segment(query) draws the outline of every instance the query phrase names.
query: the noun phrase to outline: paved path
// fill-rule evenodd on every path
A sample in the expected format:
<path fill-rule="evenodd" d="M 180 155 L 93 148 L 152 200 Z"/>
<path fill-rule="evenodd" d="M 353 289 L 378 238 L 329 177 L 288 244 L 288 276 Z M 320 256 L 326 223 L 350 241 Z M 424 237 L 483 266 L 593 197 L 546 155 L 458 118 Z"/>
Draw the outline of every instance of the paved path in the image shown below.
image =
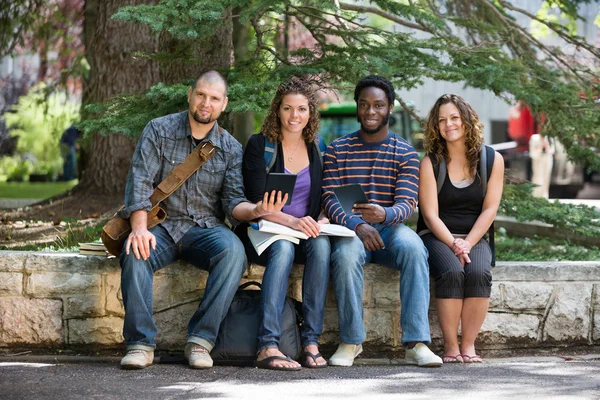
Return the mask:
<path fill-rule="evenodd" d="M 0 363 L 0 398 L 13 400 L 24 399 L 191 399 L 207 398 L 230 399 L 294 399 L 298 398 L 325 399 L 343 398 L 348 399 L 498 399 L 600 399 L 600 356 L 576 358 L 570 361 L 556 357 L 541 357 L 489 359 L 483 364 L 447 364 L 440 368 L 426 369 L 403 365 L 361 365 L 349 368 L 331 367 L 321 370 L 303 370 L 299 372 L 285 372 L 261 370 L 252 368 L 218 367 L 203 371 L 193 370 L 182 364 L 158 364 L 141 371 L 125 371 L 118 368 L 117 359 L 109 359 L 102 363 L 84 359 L 82 363 L 70 363 L 67 357 L 54 362 L 37 359 L 38 363 L 25 363 L 18 359 Z M 363 360 L 362 363 L 377 363 L 377 360 Z"/>

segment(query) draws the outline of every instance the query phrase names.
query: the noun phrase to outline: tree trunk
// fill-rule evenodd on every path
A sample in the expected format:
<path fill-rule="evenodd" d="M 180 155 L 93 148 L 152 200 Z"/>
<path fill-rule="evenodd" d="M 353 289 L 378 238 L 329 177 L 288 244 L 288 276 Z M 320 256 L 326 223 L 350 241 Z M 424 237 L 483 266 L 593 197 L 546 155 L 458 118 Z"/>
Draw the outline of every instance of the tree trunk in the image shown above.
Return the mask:
<path fill-rule="evenodd" d="M 167 51 L 177 44 L 165 34 L 160 35 L 152 33 L 150 29 L 144 25 L 110 20 L 110 18 L 121 6 L 154 2 L 138 0 L 86 0 L 84 33 L 87 57 L 90 67 L 90 76 L 84 91 L 83 104 L 102 102 L 116 95 L 144 92 L 160 81 L 167 83 L 181 82 L 204 69 L 230 66 L 232 61 L 231 24 L 226 23 L 216 31 L 213 38 L 192 44 L 195 57 L 202 62 L 191 63 L 182 61 L 160 65 L 157 61 L 133 58 L 133 52 L 140 51 L 151 53 L 162 50 Z M 94 133 L 89 147 L 86 167 L 82 174 L 78 189 L 86 193 L 111 194 L 123 194 L 132 155 L 135 148 L 135 142 L 124 136 L 107 132 Z"/>
<path fill-rule="evenodd" d="M 249 55 L 248 47 L 250 39 L 250 30 L 249 25 L 240 23 L 239 18 L 233 18 L 233 28 L 232 37 L 235 62 L 244 61 L 248 59 Z M 254 133 L 254 112 L 241 112 L 233 114 L 233 134 L 236 138 L 244 147 L 253 133 Z M 233 14 L 235 15 L 239 15 L 241 11 L 240 9 L 234 9 Z"/>

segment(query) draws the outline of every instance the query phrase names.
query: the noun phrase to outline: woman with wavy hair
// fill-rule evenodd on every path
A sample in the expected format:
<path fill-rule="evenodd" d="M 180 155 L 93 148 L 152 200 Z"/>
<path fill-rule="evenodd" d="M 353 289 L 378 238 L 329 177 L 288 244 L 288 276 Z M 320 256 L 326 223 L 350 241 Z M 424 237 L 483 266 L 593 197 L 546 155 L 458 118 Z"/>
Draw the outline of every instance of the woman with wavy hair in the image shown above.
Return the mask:
<path fill-rule="evenodd" d="M 274 144 L 277 155 L 270 172 L 293 174 L 297 175 L 291 204 L 284 206 L 282 211 L 263 218 L 303 232 L 310 238 L 297 245 L 285 240 L 276 241 L 259 257 L 247 238 L 246 229 L 236 229 L 245 245 L 249 260 L 266 266 L 263 278 L 261 301 L 262 321 L 259 328 L 256 366 L 260 368 L 286 370 L 299 370 L 301 365 L 308 368 L 323 368 L 328 364 L 318 351 L 318 340 L 323 327 L 324 306 L 329 274 L 330 244 L 327 236 L 319 236 L 321 224 L 329 222 L 321 213 L 322 164 L 320 152 L 314 141 L 322 140 L 317 134 L 320 122 L 315 92 L 309 83 L 300 78 L 293 77 L 278 88 L 260 132 L 250 138 L 244 153 L 242 168 L 247 198 L 254 202 L 262 201 L 267 177 L 266 164 L 264 157 L 266 141 Z M 303 351 L 298 364 L 278 349 L 281 332 L 280 323 L 288 285 L 288 277 L 294 261 L 305 264 L 302 288 L 304 322 L 301 329 Z"/>
<path fill-rule="evenodd" d="M 488 174 L 487 189 L 484 197 L 479 170 L 480 155 L 483 144 L 483 130 L 477 114 L 463 98 L 454 94 L 445 94 L 438 99 L 429 113 L 425 133 L 425 149 L 427 153 L 420 166 L 419 207 L 419 218 L 417 230 L 429 252 L 430 272 L 435 281 L 436 310 L 444 339 L 443 363 L 482 362 L 482 358 L 475 353 L 475 341 L 487 313 L 492 281 L 491 269 L 492 253 L 484 235 L 494 220 L 499 205 L 503 187 L 504 164 L 501 156 L 495 152 L 491 173 Z M 446 164 L 446 176 L 438 193 L 436 171 L 443 159 Z M 459 347 L 458 336 L 459 324 L 461 328 L 461 342 Z"/>

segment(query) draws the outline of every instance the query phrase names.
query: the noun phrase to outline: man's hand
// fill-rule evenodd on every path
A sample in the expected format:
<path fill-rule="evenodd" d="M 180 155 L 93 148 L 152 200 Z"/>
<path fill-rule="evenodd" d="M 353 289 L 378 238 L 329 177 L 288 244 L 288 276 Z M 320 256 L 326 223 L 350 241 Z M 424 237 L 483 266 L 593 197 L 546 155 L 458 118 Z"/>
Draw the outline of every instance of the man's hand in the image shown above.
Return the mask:
<path fill-rule="evenodd" d="M 385 245 L 378 231 L 373 227 L 368 224 L 362 223 L 357 226 L 355 230 L 357 235 L 362 241 L 365 247 L 369 251 L 373 251 L 385 249 Z"/>
<path fill-rule="evenodd" d="M 360 217 L 367 222 L 372 223 L 384 223 L 386 216 L 385 209 L 381 206 L 377 204 L 371 203 L 356 203 L 353 207 L 352 211 L 356 213 Z"/>
<path fill-rule="evenodd" d="M 126 254 L 129 254 L 131 249 L 138 260 L 140 259 L 140 257 L 144 260 L 148 259 L 150 255 L 150 248 L 155 251 L 156 245 L 156 239 L 154 235 L 146 229 L 139 229 L 141 230 L 132 231 L 128 237 L 125 246 Z"/>
<path fill-rule="evenodd" d="M 295 218 L 292 222 L 290 227 L 297 230 L 301 231 L 308 236 L 314 238 L 320 235 L 320 228 L 319 224 L 310 216 L 306 216 L 301 218 Z"/>
<path fill-rule="evenodd" d="M 253 219 L 261 217 L 265 215 L 281 211 L 286 202 L 288 198 L 288 194 L 282 195 L 282 192 L 273 190 L 270 194 L 266 191 L 264 194 L 263 200 L 257 203 L 254 212 L 255 215 Z"/>

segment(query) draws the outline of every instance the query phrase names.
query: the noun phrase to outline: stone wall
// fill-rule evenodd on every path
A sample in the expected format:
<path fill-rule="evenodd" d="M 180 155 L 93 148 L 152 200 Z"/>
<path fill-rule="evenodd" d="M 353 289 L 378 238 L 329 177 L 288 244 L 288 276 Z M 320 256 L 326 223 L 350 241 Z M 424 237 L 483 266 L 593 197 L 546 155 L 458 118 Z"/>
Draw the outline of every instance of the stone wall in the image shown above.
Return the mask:
<path fill-rule="evenodd" d="M 117 260 L 62 253 L 34 253 L 1 251 L 0 256 L 0 347 L 19 347 L 30 346 L 72 348 L 88 345 L 108 348 L 121 346 L 123 309 L 120 289 L 120 269 Z M 479 337 L 481 349 L 496 349 L 517 347 L 533 348 L 568 345 L 600 345 L 600 262 L 501 263 L 493 269 L 494 281 L 489 312 Z M 202 297 L 207 273 L 184 263 L 177 263 L 157 273 L 154 280 L 154 312 L 159 331 L 157 342 L 161 349 L 180 350 L 184 342 L 187 323 Z M 364 317 L 368 333 L 367 342 L 371 347 L 398 347 L 401 343 L 399 287 L 399 273 L 369 263 L 365 268 Z M 331 287 L 326 300 L 324 331 L 320 341 L 325 344 L 337 344 L 337 311 Z M 288 294 L 300 300 L 302 266 L 293 268 Z M 253 264 L 246 272 L 242 281 L 260 280 L 264 268 Z M 441 345 L 441 334 L 433 308 L 430 317 L 434 345 Z"/>

